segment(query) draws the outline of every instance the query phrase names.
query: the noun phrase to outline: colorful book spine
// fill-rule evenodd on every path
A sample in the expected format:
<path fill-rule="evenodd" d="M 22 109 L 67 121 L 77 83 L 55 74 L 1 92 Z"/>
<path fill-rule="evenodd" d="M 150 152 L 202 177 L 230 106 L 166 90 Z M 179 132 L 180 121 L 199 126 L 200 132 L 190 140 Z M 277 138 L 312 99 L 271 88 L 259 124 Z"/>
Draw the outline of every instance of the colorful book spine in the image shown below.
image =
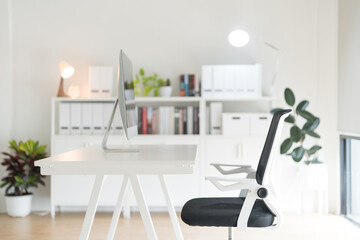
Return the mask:
<path fill-rule="evenodd" d="M 194 107 L 193 116 L 194 114 L 193 119 L 193 128 L 194 134 L 199 134 L 199 109 L 198 107 Z"/>
<path fill-rule="evenodd" d="M 138 134 L 141 134 L 142 132 L 142 107 L 138 107 Z"/>
<path fill-rule="evenodd" d="M 142 107 L 142 134 L 147 134 L 148 127 L 147 114 L 147 107 Z"/>
<path fill-rule="evenodd" d="M 179 134 L 179 110 L 176 106 L 174 113 L 174 134 L 177 134 L 175 135 Z"/>
<path fill-rule="evenodd" d="M 147 107 L 147 134 L 152 134 L 152 122 L 153 108 L 151 107 Z"/>
<path fill-rule="evenodd" d="M 183 131 L 183 108 L 179 108 L 179 133 L 180 135 L 184 134 Z"/>
<path fill-rule="evenodd" d="M 184 75 L 181 75 L 180 78 L 180 96 L 185 96 L 185 88 Z"/>
<path fill-rule="evenodd" d="M 183 134 L 187 134 L 187 107 L 184 107 L 183 110 Z"/>
<path fill-rule="evenodd" d="M 187 134 L 193 134 L 193 106 L 188 106 L 187 109 Z"/>

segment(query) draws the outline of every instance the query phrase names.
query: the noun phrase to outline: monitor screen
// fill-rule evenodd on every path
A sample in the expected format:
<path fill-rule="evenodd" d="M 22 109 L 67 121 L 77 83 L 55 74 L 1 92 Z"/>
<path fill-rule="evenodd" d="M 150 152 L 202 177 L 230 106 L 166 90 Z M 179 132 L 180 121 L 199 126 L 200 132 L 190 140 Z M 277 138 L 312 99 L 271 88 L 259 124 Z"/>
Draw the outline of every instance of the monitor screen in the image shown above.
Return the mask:
<path fill-rule="evenodd" d="M 124 129 L 127 138 L 130 139 L 137 135 L 137 112 L 135 100 L 134 89 L 134 79 L 133 75 L 132 64 L 130 60 L 126 55 L 122 49 L 120 52 L 119 66 L 118 83 L 118 94 L 120 111 Z"/>

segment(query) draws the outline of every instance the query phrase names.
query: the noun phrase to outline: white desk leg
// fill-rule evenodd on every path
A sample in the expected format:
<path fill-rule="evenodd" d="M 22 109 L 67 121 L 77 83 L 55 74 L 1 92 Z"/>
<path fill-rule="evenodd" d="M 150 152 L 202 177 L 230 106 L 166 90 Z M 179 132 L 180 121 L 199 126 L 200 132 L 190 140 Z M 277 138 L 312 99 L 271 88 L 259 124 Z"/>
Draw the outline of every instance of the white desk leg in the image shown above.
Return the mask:
<path fill-rule="evenodd" d="M 134 194 L 138 205 L 145 229 L 147 233 L 148 237 L 149 240 L 157 240 L 157 237 L 155 231 L 150 214 L 144 198 L 140 183 L 137 175 L 131 175 L 130 178 L 131 183 Z"/>
<path fill-rule="evenodd" d="M 168 210 L 171 220 L 175 232 L 176 238 L 178 240 L 182 240 L 184 239 L 182 233 L 175 210 L 170 197 L 165 179 L 163 175 L 158 175 L 159 178 L 162 190 L 166 201 Z"/>
<path fill-rule="evenodd" d="M 92 191 L 88 206 L 82 228 L 79 240 L 86 240 L 90 237 L 89 236 L 96 211 L 96 210 L 98 203 L 100 193 L 104 180 L 105 175 L 96 175 L 95 182 Z"/>
<path fill-rule="evenodd" d="M 125 196 L 127 192 L 128 180 L 128 176 L 126 175 L 124 175 L 122 184 L 118 197 L 116 207 L 113 214 L 110 227 L 108 233 L 107 239 L 110 240 L 112 240 L 114 237 L 120 214 L 122 209 Z"/>

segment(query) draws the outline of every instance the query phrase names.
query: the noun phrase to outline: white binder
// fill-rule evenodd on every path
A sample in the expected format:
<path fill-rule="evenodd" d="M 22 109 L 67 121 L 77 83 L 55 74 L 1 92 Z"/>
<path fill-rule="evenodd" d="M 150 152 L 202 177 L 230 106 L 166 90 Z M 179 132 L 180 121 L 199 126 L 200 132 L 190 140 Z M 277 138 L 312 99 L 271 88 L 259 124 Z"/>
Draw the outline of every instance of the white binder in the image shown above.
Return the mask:
<path fill-rule="evenodd" d="M 202 96 L 205 98 L 209 98 L 213 97 L 213 66 L 209 65 L 203 65 L 202 68 L 202 80 L 201 78 L 202 86 Z"/>
<path fill-rule="evenodd" d="M 110 66 L 103 66 L 101 67 L 100 68 L 100 74 L 101 90 L 101 94 L 104 98 L 106 96 L 110 97 L 111 96 L 111 92 L 113 80 L 113 68 Z"/>
<path fill-rule="evenodd" d="M 82 119 L 81 130 L 81 134 L 86 135 L 90 135 L 93 133 L 92 124 L 92 104 L 90 103 L 82 103 L 81 109 L 82 111 Z"/>
<path fill-rule="evenodd" d="M 224 97 L 229 98 L 233 98 L 235 95 L 235 90 L 234 92 L 235 85 L 234 78 L 235 80 L 235 75 L 236 65 L 225 65 L 224 68 L 224 80 L 223 78 L 224 86 Z"/>
<path fill-rule="evenodd" d="M 214 94 L 212 95 L 216 98 L 220 98 L 223 97 L 223 93 L 224 87 L 223 89 L 224 84 L 225 68 L 225 66 L 221 65 L 216 65 L 218 66 L 213 66 L 213 88 Z"/>
<path fill-rule="evenodd" d="M 214 102 L 210 103 L 210 133 L 213 135 L 219 135 L 223 132 L 221 131 L 222 125 L 222 103 L 217 102 Z"/>
<path fill-rule="evenodd" d="M 103 117 L 103 103 L 93 103 L 92 106 L 92 118 L 93 134 L 103 134 L 104 132 L 104 127 L 103 122 L 104 124 Z"/>
<path fill-rule="evenodd" d="M 70 134 L 73 135 L 79 135 L 81 132 L 81 117 L 82 113 L 81 108 L 81 103 L 76 103 L 72 102 L 74 103 L 70 103 Z"/>
<path fill-rule="evenodd" d="M 103 108 L 103 127 L 105 131 L 107 130 L 107 126 L 109 122 L 114 106 L 114 103 L 104 103 Z M 112 123 L 114 124 L 110 127 L 110 132 L 113 132 L 114 126 L 116 124 Z M 118 111 L 117 113 L 119 114 Z"/>
<path fill-rule="evenodd" d="M 123 134 L 123 129 L 122 122 L 120 114 L 120 112 L 119 108 L 117 108 L 114 115 L 113 126 L 113 133 L 118 135 Z"/>
<path fill-rule="evenodd" d="M 70 103 L 65 103 L 61 102 L 59 105 L 59 134 L 63 135 L 70 134 Z"/>

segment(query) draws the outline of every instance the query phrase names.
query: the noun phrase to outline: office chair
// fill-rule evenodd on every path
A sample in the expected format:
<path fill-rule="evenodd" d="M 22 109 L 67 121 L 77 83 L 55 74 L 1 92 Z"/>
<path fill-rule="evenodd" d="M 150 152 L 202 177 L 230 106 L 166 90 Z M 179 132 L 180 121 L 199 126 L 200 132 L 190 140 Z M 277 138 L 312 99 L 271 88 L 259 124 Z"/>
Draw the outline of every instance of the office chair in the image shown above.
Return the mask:
<path fill-rule="evenodd" d="M 276 228 L 280 226 L 281 222 L 281 213 L 271 188 L 271 183 L 270 174 L 271 166 L 277 156 L 282 129 L 285 118 L 291 113 L 291 110 L 282 110 L 274 113 L 266 139 L 256 171 L 249 166 L 218 164 L 212 164 L 218 171 L 224 175 L 231 175 L 241 173 L 247 173 L 247 178 L 234 177 L 230 178 L 225 176 L 205 178 L 215 185 L 220 191 L 241 190 L 239 197 L 207 198 L 197 198 L 189 200 L 183 207 L 181 214 L 182 221 L 191 226 L 203 226 L 228 227 L 229 239 L 233 239 L 233 228 L 235 227 L 239 230 L 245 230 L 249 227 L 256 228 Z M 235 167 L 234 169 L 226 170 L 222 167 Z"/>

